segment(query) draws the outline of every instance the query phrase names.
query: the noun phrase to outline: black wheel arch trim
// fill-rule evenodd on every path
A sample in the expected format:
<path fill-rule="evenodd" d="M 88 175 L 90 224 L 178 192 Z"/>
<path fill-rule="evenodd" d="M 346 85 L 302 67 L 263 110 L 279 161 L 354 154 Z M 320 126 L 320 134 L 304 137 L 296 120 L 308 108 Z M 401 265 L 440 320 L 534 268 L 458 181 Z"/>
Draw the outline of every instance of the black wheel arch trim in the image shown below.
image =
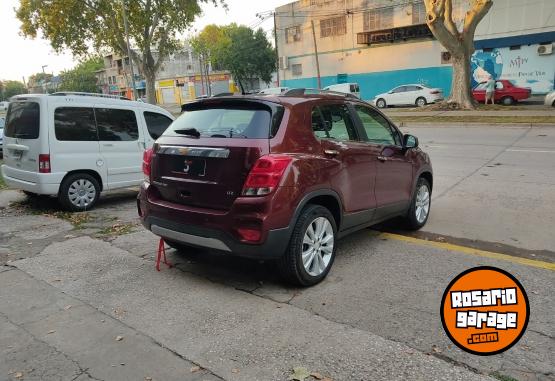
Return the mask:
<path fill-rule="evenodd" d="M 338 204 L 339 208 L 339 221 L 336 221 L 336 226 L 339 232 L 340 227 L 343 217 L 343 204 L 339 195 L 339 194 L 331 189 L 318 189 L 310 192 L 304 196 L 298 204 L 296 208 L 290 223 L 289 227 L 293 228 L 297 221 L 304 207 L 312 200 L 317 197 L 324 196 L 330 196 L 334 198 Z M 333 214 L 333 210 L 329 212 Z"/>

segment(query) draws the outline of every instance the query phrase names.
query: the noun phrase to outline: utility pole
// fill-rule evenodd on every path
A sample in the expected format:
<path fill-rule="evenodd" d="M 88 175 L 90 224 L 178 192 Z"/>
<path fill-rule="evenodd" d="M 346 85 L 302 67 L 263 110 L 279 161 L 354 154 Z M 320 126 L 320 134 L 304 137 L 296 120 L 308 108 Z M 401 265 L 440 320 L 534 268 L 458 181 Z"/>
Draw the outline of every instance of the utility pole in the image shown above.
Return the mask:
<path fill-rule="evenodd" d="M 312 31 L 314 44 L 314 50 L 316 63 L 317 73 L 318 85 L 318 89 L 321 89 L 321 80 L 320 69 L 318 53 L 316 37 L 315 31 L 314 20 L 311 20 Z"/>
<path fill-rule="evenodd" d="M 275 47 L 277 62 L 277 86 L 280 87 L 280 73 L 279 60 L 278 41 L 277 29 L 276 18 L 276 13 L 274 10 L 273 14 L 274 28 L 274 35 Z"/>
<path fill-rule="evenodd" d="M 128 58 L 130 67 L 131 80 L 132 84 L 134 100 L 137 100 L 137 93 L 134 74 L 133 63 L 131 52 L 130 42 L 128 28 L 128 23 L 126 11 L 125 0 L 122 0 L 122 5 L 124 24 L 124 29 L 126 37 L 127 47 Z"/>

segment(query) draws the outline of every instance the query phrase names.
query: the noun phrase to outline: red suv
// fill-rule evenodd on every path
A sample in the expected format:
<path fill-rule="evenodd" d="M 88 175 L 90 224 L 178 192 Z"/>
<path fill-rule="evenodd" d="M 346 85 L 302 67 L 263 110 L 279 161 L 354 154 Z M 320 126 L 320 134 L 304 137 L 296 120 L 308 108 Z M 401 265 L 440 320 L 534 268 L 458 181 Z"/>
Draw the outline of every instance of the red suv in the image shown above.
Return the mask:
<path fill-rule="evenodd" d="M 328 274 L 334 260 L 338 239 L 352 232 L 394 217 L 403 216 L 411 229 L 420 229 L 426 222 L 429 214 L 433 180 L 430 159 L 418 146 L 418 139 L 411 135 L 403 135 L 393 123 L 371 105 L 351 97 L 321 93 L 313 95 L 228 97 L 206 99 L 185 105 L 183 113 L 145 154 L 143 168 L 148 180 L 142 185 L 138 200 L 138 212 L 145 227 L 164 239 L 172 248 L 181 249 L 191 246 L 213 249 L 235 255 L 265 260 L 276 260 L 288 281 L 305 286 L 316 284 Z"/>

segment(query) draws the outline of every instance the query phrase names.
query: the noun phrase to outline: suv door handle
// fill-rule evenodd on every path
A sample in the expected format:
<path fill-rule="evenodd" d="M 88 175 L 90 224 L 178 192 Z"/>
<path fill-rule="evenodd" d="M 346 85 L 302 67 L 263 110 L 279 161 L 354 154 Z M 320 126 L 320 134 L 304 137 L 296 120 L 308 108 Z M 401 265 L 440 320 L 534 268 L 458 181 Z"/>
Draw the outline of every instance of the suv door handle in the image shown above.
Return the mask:
<path fill-rule="evenodd" d="M 389 160 L 388 157 L 382 156 L 378 156 L 377 159 L 382 162 L 388 161 Z"/>
<path fill-rule="evenodd" d="M 326 155 L 335 156 L 339 155 L 339 151 L 335 150 L 331 150 L 327 149 L 324 152 Z"/>

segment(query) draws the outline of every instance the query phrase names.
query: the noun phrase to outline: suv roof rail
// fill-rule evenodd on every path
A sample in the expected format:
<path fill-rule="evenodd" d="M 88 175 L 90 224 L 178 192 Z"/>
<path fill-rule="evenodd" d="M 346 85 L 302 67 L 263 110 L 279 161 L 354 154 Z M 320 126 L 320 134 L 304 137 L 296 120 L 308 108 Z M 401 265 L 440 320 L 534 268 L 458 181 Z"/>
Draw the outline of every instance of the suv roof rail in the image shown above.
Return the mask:
<path fill-rule="evenodd" d="M 339 96 L 347 98 L 351 98 L 358 99 L 355 95 L 349 93 L 345 93 L 334 91 L 326 90 L 311 88 L 293 88 L 281 94 L 281 96 L 287 96 L 291 97 L 309 95 L 332 95 Z"/>
<path fill-rule="evenodd" d="M 66 96 L 71 95 L 76 96 L 80 96 L 97 97 L 113 99 L 126 100 L 130 100 L 129 98 L 117 95 L 106 94 L 98 93 L 76 92 L 56 92 L 50 95 L 55 96 Z"/>

